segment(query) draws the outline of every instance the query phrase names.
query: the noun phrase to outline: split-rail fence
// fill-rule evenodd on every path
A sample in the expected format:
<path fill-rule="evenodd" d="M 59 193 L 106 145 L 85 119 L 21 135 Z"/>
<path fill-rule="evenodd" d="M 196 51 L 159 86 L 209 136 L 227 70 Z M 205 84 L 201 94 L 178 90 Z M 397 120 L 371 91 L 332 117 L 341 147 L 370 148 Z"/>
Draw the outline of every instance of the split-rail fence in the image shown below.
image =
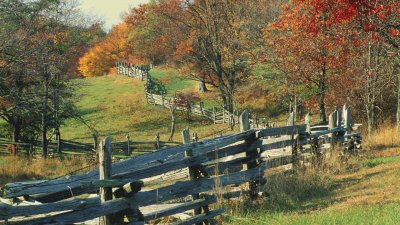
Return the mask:
<path fill-rule="evenodd" d="M 346 104 L 342 111 L 338 110 L 330 114 L 328 126 L 311 126 L 311 118 L 307 116 L 304 124 L 294 125 L 293 114 L 289 118 L 287 126 L 261 129 L 250 129 L 249 116 L 246 110 L 239 116 L 240 133 L 195 142 L 191 142 L 188 128 L 182 132 L 184 144 L 179 146 L 161 149 L 155 152 L 138 156 L 115 163 L 111 163 L 111 137 L 106 137 L 99 145 L 99 168 L 83 174 L 50 180 L 33 181 L 10 183 L 3 187 L 0 208 L 0 219 L 10 224 L 66 224 L 81 223 L 98 218 L 100 224 L 144 224 L 150 221 L 189 211 L 192 216 L 182 220 L 176 220 L 171 224 L 184 224 L 215 223 L 215 217 L 223 213 L 216 203 L 216 196 L 228 198 L 244 194 L 256 199 L 268 179 L 265 175 L 266 170 L 287 165 L 294 169 L 315 161 L 308 159 L 316 157 L 322 160 L 325 154 L 330 152 L 332 145 L 336 143 L 348 152 L 353 152 L 360 146 L 361 135 L 354 131 L 349 108 Z M 175 173 L 180 170 L 182 175 L 180 178 L 163 180 L 163 174 Z M 168 206 L 161 209 L 144 209 L 153 205 Z M 248 188 L 243 191 L 231 187 L 240 184 Z"/>

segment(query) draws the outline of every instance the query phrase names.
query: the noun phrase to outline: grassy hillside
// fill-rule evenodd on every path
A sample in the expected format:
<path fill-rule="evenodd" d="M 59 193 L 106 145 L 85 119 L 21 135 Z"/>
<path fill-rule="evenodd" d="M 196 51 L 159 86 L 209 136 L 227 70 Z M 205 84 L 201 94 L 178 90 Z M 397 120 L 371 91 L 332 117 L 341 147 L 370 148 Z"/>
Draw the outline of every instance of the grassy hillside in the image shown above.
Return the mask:
<path fill-rule="evenodd" d="M 77 96 L 76 103 L 79 113 L 88 123 L 96 128 L 102 136 L 111 135 L 114 140 L 124 140 L 125 135 L 129 133 L 133 140 L 139 141 L 154 140 L 155 135 L 159 132 L 163 141 L 168 139 L 171 121 L 169 110 L 158 106 L 153 106 L 146 103 L 144 96 L 144 82 L 137 79 L 128 78 L 123 76 L 104 76 L 84 79 L 77 81 L 80 87 L 77 91 Z M 176 131 L 174 141 L 181 141 L 180 131 L 187 127 L 191 128 L 192 131 L 198 133 L 200 138 L 206 136 L 226 127 L 224 126 L 216 126 L 209 121 L 201 118 L 196 117 L 190 123 L 184 118 L 183 114 L 178 114 Z M 74 119 L 69 119 L 61 129 L 63 139 L 73 140 L 87 142 L 91 142 L 91 132 L 84 124 Z M 186 84 L 180 84 L 181 86 L 175 86 L 169 87 L 169 89 L 180 88 Z"/>
<path fill-rule="evenodd" d="M 220 107 L 221 103 L 219 99 L 218 92 L 216 89 L 208 85 L 208 91 L 204 93 L 198 93 L 199 85 L 198 81 L 188 79 L 188 78 L 182 75 L 178 75 L 180 72 L 170 68 L 164 68 L 156 67 L 151 70 L 150 73 L 152 77 L 158 80 L 166 87 L 167 95 L 172 96 L 177 92 L 190 92 L 197 93 L 198 95 L 204 103 L 206 108 L 211 108 L 214 106 Z"/>
<path fill-rule="evenodd" d="M 158 67 L 151 69 L 150 73 L 152 77 L 157 79 L 165 86 L 167 93 L 167 95 L 172 96 L 176 91 L 185 92 L 183 91 L 188 91 L 192 92 L 196 91 L 197 86 L 197 82 L 193 80 L 185 79 L 185 77 L 183 76 L 179 76 L 177 71 L 173 69 L 167 68 L 156 68 Z"/>
<path fill-rule="evenodd" d="M 269 199 L 246 209 L 241 206 L 228 206 L 228 213 L 224 219 L 226 224 L 235 224 L 239 225 L 252 224 L 354 224 L 397 224 L 400 213 L 400 165 L 400 151 L 398 147 L 370 151 L 367 156 L 353 164 L 351 170 L 346 172 L 335 172 L 327 178 L 325 172 L 320 171 L 318 175 L 308 173 L 295 179 L 282 178 L 270 180 L 269 185 L 275 186 L 275 190 L 270 193 Z M 240 212 L 234 212 L 236 208 L 241 208 Z"/>

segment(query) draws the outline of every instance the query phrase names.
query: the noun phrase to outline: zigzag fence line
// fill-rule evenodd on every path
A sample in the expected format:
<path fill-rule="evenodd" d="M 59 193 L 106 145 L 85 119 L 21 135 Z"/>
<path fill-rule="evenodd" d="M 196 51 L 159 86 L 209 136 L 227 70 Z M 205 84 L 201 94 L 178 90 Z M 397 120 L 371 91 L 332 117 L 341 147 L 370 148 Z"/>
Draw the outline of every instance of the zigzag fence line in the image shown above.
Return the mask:
<path fill-rule="evenodd" d="M 309 116 L 305 117 L 306 124 L 294 125 L 293 114 L 289 117 L 288 126 L 275 128 L 250 129 L 249 114 L 245 110 L 240 116 L 239 121 L 242 132 L 221 137 L 190 143 L 190 130 L 183 130 L 182 135 L 184 144 L 176 147 L 167 148 L 111 164 L 112 145 L 110 137 L 105 138 L 100 145 L 100 168 L 83 174 L 50 180 L 20 182 L 7 184 L 2 189 L 2 197 L 0 207 L 0 220 L 5 220 L 9 224 L 69 224 L 86 222 L 100 217 L 103 224 L 142 224 L 149 223 L 153 220 L 189 211 L 192 216 L 184 220 L 175 222 L 172 224 L 186 224 L 211 223 L 214 217 L 223 213 L 222 209 L 213 209 L 209 206 L 216 203 L 216 195 L 227 198 L 245 194 L 252 198 L 258 198 L 263 185 L 268 185 L 265 173 L 267 169 L 288 166 L 296 169 L 304 165 L 321 162 L 330 155 L 333 144 L 338 143 L 346 154 L 354 154 L 361 145 L 361 135 L 353 130 L 350 115 L 350 108 L 345 105 L 342 112 L 338 109 L 330 115 L 328 126 L 311 126 Z M 233 186 L 246 183 L 247 190 L 238 192 Z M 164 209 L 145 210 L 148 206 L 164 205 Z M 161 178 L 166 174 L 178 174 L 165 179 Z M 100 190 L 100 195 L 94 195 Z"/>
<path fill-rule="evenodd" d="M 203 102 L 193 103 L 188 106 L 185 104 L 179 104 L 185 101 L 176 97 L 166 96 L 163 94 L 158 94 L 152 93 L 152 88 L 153 84 L 151 76 L 149 73 L 151 66 L 137 66 L 124 62 L 117 62 L 116 65 L 117 70 L 117 74 L 139 79 L 146 82 L 145 89 L 145 97 L 148 104 L 159 105 L 169 109 L 171 108 L 172 104 L 177 104 L 175 109 L 182 111 L 190 111 L 192 114 L 206 118 L 214 122 L 214 124 L 228 124 L 229 126 L 233 125 L 234 126 L 239 124 L 239 111 L 235 109 L 231 112 L 224 107 L 220 108 L 216 107 L 210 108 L 205 107 Z M 275 123 L 269 123 L 267 118 L 252 117 L 250 120 L 251 127 L 255 128 L 268 127 L 276 127 Z"/>

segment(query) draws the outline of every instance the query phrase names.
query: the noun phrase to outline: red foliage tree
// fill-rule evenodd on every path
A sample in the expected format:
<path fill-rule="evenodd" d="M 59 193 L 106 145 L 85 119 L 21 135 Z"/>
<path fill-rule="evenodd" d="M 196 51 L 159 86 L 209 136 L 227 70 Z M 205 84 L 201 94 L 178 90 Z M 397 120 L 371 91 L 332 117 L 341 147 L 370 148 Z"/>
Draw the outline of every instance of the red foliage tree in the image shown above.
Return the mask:
<path fill-rule="evenodd" d="M 343 5 L 335 1 L 325 0 L 296 0 L 283 6 L 282 14 L 278 21 L 271 23 L 265 31 L 265 39 L 267 44 L 273 52 L 272 63 L 282 71 L 286 78 L 288 86 L 306 85 L 310 88 L 318 99 L 320 121 L 326 121 L 325 104 L 325 98 L 329 88 L 328 83 L 344 72 L 352 55 L 352 48 L 349 43 L 353 41 L 352 34 L 346 31 L 350 25 L 350 20 L 355 11 L 350 8 L 346 8 L 347 12 L 343 11 Z"/>

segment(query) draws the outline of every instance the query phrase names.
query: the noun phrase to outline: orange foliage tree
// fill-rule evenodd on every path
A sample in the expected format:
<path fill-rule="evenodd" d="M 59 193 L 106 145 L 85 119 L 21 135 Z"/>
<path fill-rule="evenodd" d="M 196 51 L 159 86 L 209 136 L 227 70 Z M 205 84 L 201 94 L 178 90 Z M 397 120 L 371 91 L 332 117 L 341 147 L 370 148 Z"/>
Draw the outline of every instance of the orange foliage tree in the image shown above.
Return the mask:
<path fill-rule="evenodd" d="M 166 18 L 166 14 L 180 20 L 184 21 L 187 14 L 183 11 L 180 4 L 180 0 L 157 1 L 159 2 L 154 1 L 147 4 L 143 4 L 138 7 L 132 9 L 124 18 L 125 23 L 129 24 L 132 29 L 129 35 L 129 43 L 131 44 L 132 50 L 135 56 L 142 59 L 147 63 L 151 63 L 155 65 L 171 62 L 177 45 L 186 39 L 186 35 L 179 28 L 176 23 L 176 21 Z"/>
<path fill-rule="evenodd" d="M 79 71 L 86 77 L 100 76 L 108 73 L 118 59 L 128 59 L 130 51 L 130 49 L 128 46 L 128 37 L 130 29 L 128 24 L 122 23 L 113 28 L 109 34 L 104 38 L 94 45 L 84 56 L 80 58 L 79 63 Z"/>

